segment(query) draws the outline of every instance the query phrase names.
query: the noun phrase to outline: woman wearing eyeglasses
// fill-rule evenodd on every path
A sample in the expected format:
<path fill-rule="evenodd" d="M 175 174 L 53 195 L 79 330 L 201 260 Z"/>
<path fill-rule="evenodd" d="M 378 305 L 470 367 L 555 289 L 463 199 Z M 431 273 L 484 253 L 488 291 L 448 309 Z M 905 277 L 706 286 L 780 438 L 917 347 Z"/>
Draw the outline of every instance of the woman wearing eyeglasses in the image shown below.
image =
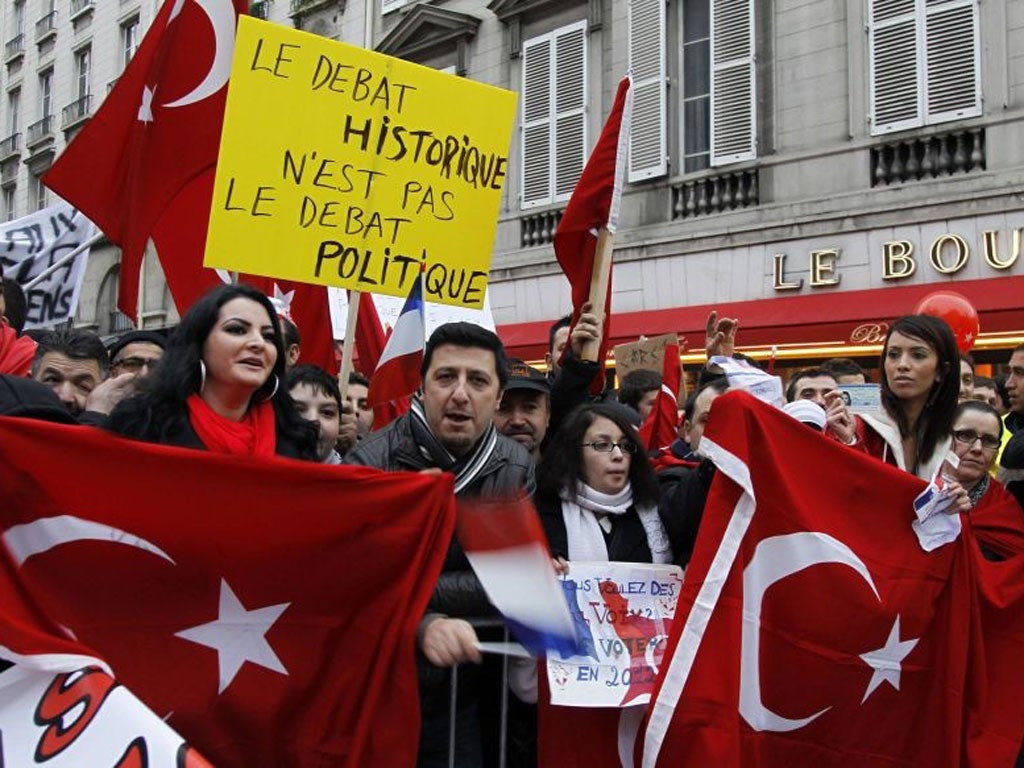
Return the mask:
<path fill-rule="evenodd" d="M 1000 559 L 1024 552 L 1024 515 L 1014 496 L 989 474 L 1000 446 L 1003 424 L 998 412 L 986 402 L 966 400 L 956 408 L 952 430 L 952 450 L 959 459 L 959 465 L 949 471 L 967 493 L 970 504 L 970 521 L 984 552 L 992 559 Z"/>
<path fill-rule="evenodd" d="M 585 561 L 611 561 L 668 563 L 673 560 L 667 532 L 658 512 L 658 482 L 647 457 L 640 448 L 640 437 L 622 407 L 615 404 L 593 403 L 582 405 L 570 414 L 550 443 L 540 466 L 535 500 L 554 558 Z"/>

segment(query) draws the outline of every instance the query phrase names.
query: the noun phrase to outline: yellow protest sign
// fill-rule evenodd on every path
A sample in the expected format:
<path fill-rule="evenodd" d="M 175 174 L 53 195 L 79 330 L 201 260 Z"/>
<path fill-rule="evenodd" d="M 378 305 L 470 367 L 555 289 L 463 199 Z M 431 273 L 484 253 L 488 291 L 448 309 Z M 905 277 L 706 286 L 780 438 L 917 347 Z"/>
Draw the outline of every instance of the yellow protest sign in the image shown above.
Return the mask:
<path fill-rule="evenodd" d="M 424 299 L 439 303 L 480 308 L 483 302 L 515 114 L 515 93 L 311 34 L 243 16 L 239 22 L 204 263 L 208 266 L 284 279 L 404 296 L 424 263 Z"/>

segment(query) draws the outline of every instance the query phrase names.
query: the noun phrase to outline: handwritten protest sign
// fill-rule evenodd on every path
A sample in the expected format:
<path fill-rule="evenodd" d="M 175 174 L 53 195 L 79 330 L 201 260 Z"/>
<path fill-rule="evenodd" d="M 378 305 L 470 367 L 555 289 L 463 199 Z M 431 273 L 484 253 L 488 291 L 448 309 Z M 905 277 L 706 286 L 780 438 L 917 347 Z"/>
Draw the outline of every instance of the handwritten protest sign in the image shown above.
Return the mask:
<path fill-rule="evenodd" d="M 424 265 L 424 299 L 432 302 L 480 308 L 483 302 L 515 114 L 515 93 L 328 39 L 243 16 L 239 21 L 204 264 L 242 272 L 407 297 L 416 272 Z"/>
<path fill-rule="evenodd" d="M 569 574 L 561 580 L 584 650 L 578 655 L 563 659 L 553 652 L 547 658 L 547 672 L 552 705 L 619 707 L 648 703 L 670 634 L 682 580 L 682 570 L 676 566 L 626 563 L 591 563 L 571 562 Z"/>
<path fill-rule="evenodd" d="M 646 338 L 633 342 L 616 345 L 613 349 L 617 380 L 621 384 L 623 378 L 630 372 L 636 370 L 650 370 L 662 375 L 665 347 L 669 344 L 677 342 L 678 338 L 676 334 L 665 334 L 657 336 Z M 680 383 L 681 391 L 677 393 L 680 403 L 685 399 L 686 393 L 685 380 L 681 379 Z"/>
<path fill-rule="evenodd" d="M 94 236 L 95 227 L 84 215 L 69 204 L 62 202 L 19 219 L 0 225 L 0 264 L 6 279 L 24 286 Z M 85 249 L 69 262 L 26 290 L 26 328 L 50 327 L 72 319 L 75 315 L 90 249 Z"/>
<path fill-rule="evenodd" d="M 72 673 L 51 674 L 15 665 L 0 675 L 0 766 L 21 766 L 45 765 L 54 768 L 77 766 L 209 766 L 159 717 L 145 706 L 126 688 L 94 666 Z"/>

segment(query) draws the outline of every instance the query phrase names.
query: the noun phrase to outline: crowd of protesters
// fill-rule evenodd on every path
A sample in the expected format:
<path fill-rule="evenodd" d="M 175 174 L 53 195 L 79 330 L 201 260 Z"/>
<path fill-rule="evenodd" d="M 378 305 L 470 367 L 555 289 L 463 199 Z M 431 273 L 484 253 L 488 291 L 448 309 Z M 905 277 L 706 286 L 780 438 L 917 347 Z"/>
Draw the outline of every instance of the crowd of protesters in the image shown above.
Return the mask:
<path fill-rule="evenodd" d="M 367 403 L 368 379 L 355 372 L 341 388 L 336 374 L 302 363 L 299 335 L 265 295 L 243 284 L 217 287 L 190 308 L 170 335 L 132 330 L 105 346 L 92 331 L 67 329 L 23 336 L 16 289 L 8 282 L 0 293 L 0 415 L 22 415 L 105 429 L 132 439 L 224 453 L 364 465 L 387 470 L 452 473 L 457 498 L 527 493 L 533 497 L 558 570 L 574 559 L 688 564 L 715 469 L 701 454 L 701 439 L 716 399 L 729 390 L 729 378 L 708 363 L 680 410 L 677 438 L 666 446 L 644 446 L 638 431 L 662 387 L 661 374 L 637 370 L 600 396 L 589 394 L 602 365 L 582 358 L 584 345 L 600 340 L 601 324 L 587 306 L 574 326 L 565 317 L 551 325 L 545 372 L 507 356 L 498 335 L 475 325 L 455 322 L 439 327 L 426 342 L 419 390 L 406 414 L 387 425 L 375 424 Z M 832 359 L 788 376 L 785 411 L 832 440 L 929 480 L 951 451 L 960 459 L 949 484 L 957 513 L 1022 495 L 1024 484 L 1024 344 L 1010 352 L 1006 379 L 975 377 L 973 359 L 959 353 L 951 330 L 941 319 L 913 314 L 890 323 L 877 373 L 882 408 L 875 414 L 853 414 L 840 387 L 869 380 L 869 374 L 851 359 Z M 420 765 L 449 765 L 451 668 L 466 664 L 458 678 L 454 726 L 455 766 L 487 765 L 487 715 L 481 716 L 478 634 L 469 620 L 495 614 L 457 539 L 453 538 L 417 638 L 422 714 Z M 511 764 L 532 764 L 535 757 L 535 686 L 514 703 L 510 737 Z M 737 320 L 710 316 L 705 343 L 708 356 L 736 357 Z M 1020 553 L 994 542 L 985 554 L 996 559 Z"/>

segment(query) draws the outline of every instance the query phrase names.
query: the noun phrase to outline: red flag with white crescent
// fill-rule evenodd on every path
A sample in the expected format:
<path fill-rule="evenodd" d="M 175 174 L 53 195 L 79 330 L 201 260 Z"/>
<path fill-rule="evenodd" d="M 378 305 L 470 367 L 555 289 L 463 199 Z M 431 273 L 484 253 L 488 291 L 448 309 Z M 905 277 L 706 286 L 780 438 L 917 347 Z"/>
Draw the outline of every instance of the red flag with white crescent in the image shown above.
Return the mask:
<path fill-rule="evenodd" d="M 1024 554 L 993 563 L 981 554 L 988 532 L 965 516 L 959 539 L 926 553 L 912 528 L 914 499 L 925 484 L 912 475 L 848 449 L 739 390 L 716 399 L 700 448 L 718 467 L 679 602 L 668 653 L 637 752 L 638 763 L 648 768 L 683 764 L 793 768 L 824 765 L 934 767 L 1013 765 L 1024 735 L 1024 699 L 1018 694 L 1024 663 Z"/>
<path fill-rule="evenodd" d="M 258 460 L 127 441 L 98 430 L 0 417 L 0 531 L 12 568 L 0 572 L 0 593 L 26 595 L 31 611 L 13 615 L 6 600 L 0 606 L 0 658 L 16 661 L 70 651 L 102 661 L 127 688 L 216 765 L 412 765 L 416 758 L 419 724 L 414 635 L 440 570 L 455 523 L 451 475 L 435 477 L 274 459 Z"/>

